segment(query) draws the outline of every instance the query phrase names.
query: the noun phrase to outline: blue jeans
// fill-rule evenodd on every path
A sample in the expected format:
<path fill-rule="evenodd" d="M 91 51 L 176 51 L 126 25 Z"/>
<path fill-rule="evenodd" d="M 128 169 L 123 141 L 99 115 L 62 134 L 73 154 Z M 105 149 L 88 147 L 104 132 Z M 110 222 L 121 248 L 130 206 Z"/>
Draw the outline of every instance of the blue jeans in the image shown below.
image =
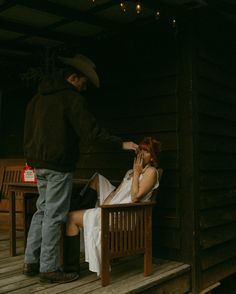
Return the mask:
<path fill-rule="evenodd" d="M 27 240 L 27 244 L 25 254 L 25 263 L 40 263 L 40 272 L 50 272 L 58 270 L 59 266 L 59 244 L 61 233 L 61 224 L 66 221 L 69 209 L 72 189 L 72 183 L 73 173 L 69 172 L 65 173 L 46 169 L 36 169 L 37 183 L 39 194 L 36 204 L 37 210 L 33 216 L 31 223 Z"/>

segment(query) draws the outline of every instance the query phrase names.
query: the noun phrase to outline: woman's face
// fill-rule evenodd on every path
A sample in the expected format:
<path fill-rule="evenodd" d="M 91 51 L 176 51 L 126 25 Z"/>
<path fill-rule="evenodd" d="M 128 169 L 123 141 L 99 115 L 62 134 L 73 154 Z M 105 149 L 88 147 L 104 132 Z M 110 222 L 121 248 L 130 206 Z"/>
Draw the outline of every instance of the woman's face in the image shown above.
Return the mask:
<path fill-rule="evenodd" d="M 152 157 L 150 152 L 147 147 L 143 146 L 139 146 L 139 152 L 141 152 L 143 156 L 143 166 L 147 166 L 146 165 L 151 163 L 151 161 Z"/>

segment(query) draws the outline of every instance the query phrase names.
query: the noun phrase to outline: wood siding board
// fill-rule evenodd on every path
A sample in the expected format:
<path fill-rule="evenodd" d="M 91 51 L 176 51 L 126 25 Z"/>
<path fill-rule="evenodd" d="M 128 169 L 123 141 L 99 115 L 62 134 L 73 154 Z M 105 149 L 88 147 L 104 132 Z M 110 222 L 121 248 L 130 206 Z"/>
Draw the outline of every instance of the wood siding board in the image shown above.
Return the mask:
<path fill-rule="evenodd" d="M 165 187 L 165 189 L 160 189 L 160 191 L 158 193 L 156 201 L 157 201 L 157 204 L 154 209 L 158 214 L 165 215 L 167 209 L 172 211 L 176 213 L 174 214 L 177 214 L 176 209 L 177 211 L 180 195 L 179 191 L 176 189 L 172 189 L 169 187 Z"/>
<path fill-rule="evenodd" d="M 154 224 L 154 229 L 157 228 L 161 227 L 162 228 L 169 228 L 180 229 L 180 218 L 175 216 L 168 215 L 164 215 L 166 216 L 157 217 L 153 220 Z M 156 222 L 156 226 L 155 224 Z"/>
<path fill-rule="evenodd" d="M 236 203 L 235 205 L 227 206 L 219 207 L 221 208 L 208 209 L 200 212 L 200 225 L 202 230 L 221 225 L 224 225 L 235 222 L 236 224 Z"/>
<path fill-rule="evenodd" d="M 200 96 L 199 103 L 199 112 L 206 116 L 213 117 L 221 118 L 227 120 L 235 122 L 236 120 L 235 114 L 236 110 L 236 105 L 229 104 L 224 101 L 218 101 L 215 99 L 211 97 L 205 96 Z"/>
<path fill-rule="evenodd" d="M 216 266 L 210 268 L 202 273 L 203 279 L 203 288 L 207 287 L 213 284 L 218 281 L 223 279 L 228 276 L 229 276 L 234 273 L 235 273 L 236 269 L 236 258 L 232 258 L 232 259 L 226 261 L 216 265 Z"/>
<path fill-rule="evenodd" d="M 121 118 L 127 118 L 125 117 L 131 118 L 137 116 L 143 116 L 145 113 L 151 116 L 176 113 L 177 109 L 176 108 L 175 95 L 157 96 L 158 95 L 153 96 L 149 96 L 145 95 L 139 99 L 135 96 L 127 97 L 125 104 L 126 106 L 125 108 L 124 105 L 119 99 L 119 97 L 117 97 L 118 102 L 115 102 L 111 104 L 107 101 L 100 102 L 98 105 L 94 104 L 93 107 L 96 116 L 99 120 L 99 122 L 102 122 L 104 118 L 104 109 L 107 109 L 106 115 L 106 119 Z M 140 108 L 139 105 L 145 105 L 145 108 Z M 134 109 L 134 112 L 130 112 L 130 109 Z M 113 93 L 113 101 L 115 100 Z"/>
<path fill-rule="evenodd" d="M 216 59 L 214 63 L 209 60 L 209 56 L 205 57 L 203 57 L 199 56 L 199 63 L 198 70 L 199 74 L 202 79 L 209 79 L 213 81 L 213 82 L 226 88 L 235 88 L 236 73 L 234 76 L 232 72 L 222 71 L 222 67 L 220 67 L 218 63 L 217 65 L 217 61 Z"/>
<path fill-rule="evenodd" d="M 228 187 L 229 190 L 233 189 L 234 186 L 235 188 L 236 179 L 236 175 L 234 171 L 221 171 L 223 172 L 215 171 L 209 171 L 203 172 L 202 170 L 201 175 L 201 188 L 206 188 L 208 189 L 213 188 L 224 189 Z"/>
<path fill-rule="evenodd" d="M 212 150 L 212 152 L 210 152 L 211 144 L 210 144 L 209 148 L 204 148 L 205 150 L 207 149 L 210 151 L 202 151 L 201 154 L 201 158 L 200 160 L 201 164 L 200 168 L 204 171 L 210 170 L 217 171 L 215 170 L 222 171 L 220 170 L 230 171 L 228 170 L 236 171 L 236 153 L 223 153 L 219 151 L 213 151 L 213 150 L 220 149 L 221 151 L 225 150 L 225 152 L 227 152 L 228 149 L 229 151 L 228 145 L 227 143 L 225 149 L 223 145 L 223 144 L 219 147 L 214 148 L 213 146 Z M 218 144 L 214 144 L 217 145 L 218 147 Z"/>
<path fill-rule="evenodd" d="M 0 230 L 2 226 L 2 228 L 8 228 L 9 230 L 9 213 L 7 212 L 1 212 L 0 217 Z M 23 230 L 23 213 L 21 212 L 17 212 L 16 215 L 16 229 Z"/>
<path fill-rule="evenodd" d="M 158 239 L 158 245 L 164 247 L 168 248 L 172 248 L 180 250 L 181 243 L 180 234 L 180 230 L 172 228 L 157 228 L 157 229 L 154 233 L 153 238 L 154 240 Z"/>
<path fill-rule="evenodd" d="M 199 89 L 199 95 L 204 96 L 206 96 L 214 98 L 215 100 L 222 101 L 225 103 L 235 106 L 236 103 L 235 98 L 235 89 L 231 89 L 226 92 L 224 91 L 229 88 L 223 88 L 219 86 L 217 88 L 215 83 L 212 83 L 204 79 L 201 80 L 201 85 Z"/>
<path fill-rule="evenodd" d="M 135 134 L 149 132 L 157 132 L 176 131 L 176 115 L 174 114 L 166 114 L 168 115 L 149 116 L 137 117 L 122 119 L 111 120 L 107 121 L 103 121 L 103 126 L 118 135 L 125 134 L 131 134 L 129 133 Z"/>
<path fill-rule="evenodd" d="M 203 230 L 200 233 L 200 242 L 203 249 L 209 248 L 216 245 L 229 241 L 236 239 L 236 222 L 232 223 L 216 227 Z"/>
<path fill-rule="evenodd" d="M 201 195 L 200 202 L 201 203 L 200 207 L 201 209 L 205 209 L 219 207 L 223 207 L 229 205 L 236 205 L 236 190 L 235 193 L 233 189 L 218 189 L 216 190 L 209 190 L 201 191 Z"/>
<path fill-rule="evenodd" d="M 214 117 L 216 116 L 212 116 L 201 114 L 200 113 L 199 122 L 199 129 L 200 133 L 205 134 L 221 136 L 225 136 L 229 137 L 236 138 L 236 131 L 235 133 L 236 126 L 236 122 L 233 122 L 226 119 L 220 118 Z"/>
<path fill-rule="evenodd" d="M 82 153 L 78 162 L 77 168 L 94 168 L 94 162 L 96 162 L 96 168 L 119 168 L 124 170 L 124 172 L 133 167 L 134 152 L 111 153 L 107 152 L 108 153 L 100 152 L 95 152 L 96 149 L 104 149 L 104 147 L 94 147 L 94 152 L 88 153 Z M 163 151 L 161 155 L 161 159 L 160 161 L 161 165 L 165 166 L 165 171 L 170 169 L 171 170 L 176 170 L 177 164 L 177 159 L 176 152 L 172 151 Z"/>
<path fill-rule="evenodd" d="M 233 240 L 213 247 L 212 247 L 208 249 L 202 250 L 201 255 L 201 265 L 203 270 L 205 270 L 211 267 L 234 258 L 236 257 L 236 249 L 235 251 L 236 245 L 236 239 Z"/>

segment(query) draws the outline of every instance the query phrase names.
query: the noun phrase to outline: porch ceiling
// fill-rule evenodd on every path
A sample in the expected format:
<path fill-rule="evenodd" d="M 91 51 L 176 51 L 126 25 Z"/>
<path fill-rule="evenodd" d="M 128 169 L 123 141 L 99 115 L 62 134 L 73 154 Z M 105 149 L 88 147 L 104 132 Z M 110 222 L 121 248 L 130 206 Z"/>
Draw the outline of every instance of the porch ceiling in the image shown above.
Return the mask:
<path fill-rule="evenodd" d="M 0 55 L 5 56 L 25 56 L 30 55 L 42 48 L 48 47 L 48 48 L 73 44 L 78 46 L 82 42 L 120 33 L 127 30 L 137 29 L 148 22 L 155 21 L 155 16 L 158 11 L 161 16 L 169 17 L 173 17 L 179 13 L 188 10 L 196 9 L 207 6 L 211 7 L 224 15 L 236 24 L 236 1 L 232 0 L 153 0 L 141 1 L 135 0 L 123 1 L 125 8 L 125 13 L 120 6 L 121 0 L 42 0 L 38 1 L 32 0 L 0 0 Z M 137 14 L 136 9 L 137 2 L 141 4 L 141 12 Z"/>

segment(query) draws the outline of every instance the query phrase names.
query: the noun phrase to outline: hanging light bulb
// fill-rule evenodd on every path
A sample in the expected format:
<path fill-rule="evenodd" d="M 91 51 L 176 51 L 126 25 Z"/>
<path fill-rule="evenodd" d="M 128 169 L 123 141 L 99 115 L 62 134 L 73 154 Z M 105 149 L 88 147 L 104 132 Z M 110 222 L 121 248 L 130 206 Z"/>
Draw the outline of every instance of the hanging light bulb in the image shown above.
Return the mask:
<path fill-rule="evenodd" d="M 159 20 L 160 16 L 160 12 L 158 10 L 155 15 L 155 19 L 158 20 Z"/>
<path fill-rule="evenodd" d="M 139 14 L 140 14 L 142 9 L 140 4 L 139 2 L 136 6 L 136 13 Z"/>
<path fill-rule="evenodd" d="M 95 0 L 92 0 L 92 3 L 95 4 Z"/>
<path fill-rule="evenodd" d="M 172 21 L 172 27 L 175 28 L 176 28 L 176 24 L 177 26 L 176 21 L 174 18 Z"/>
<path fill-rule="evenodd" d="M 120 2 L 120 7 L 122 12 L 125 13 L 126 11 L 126 6 L 124 2 Z"/>

